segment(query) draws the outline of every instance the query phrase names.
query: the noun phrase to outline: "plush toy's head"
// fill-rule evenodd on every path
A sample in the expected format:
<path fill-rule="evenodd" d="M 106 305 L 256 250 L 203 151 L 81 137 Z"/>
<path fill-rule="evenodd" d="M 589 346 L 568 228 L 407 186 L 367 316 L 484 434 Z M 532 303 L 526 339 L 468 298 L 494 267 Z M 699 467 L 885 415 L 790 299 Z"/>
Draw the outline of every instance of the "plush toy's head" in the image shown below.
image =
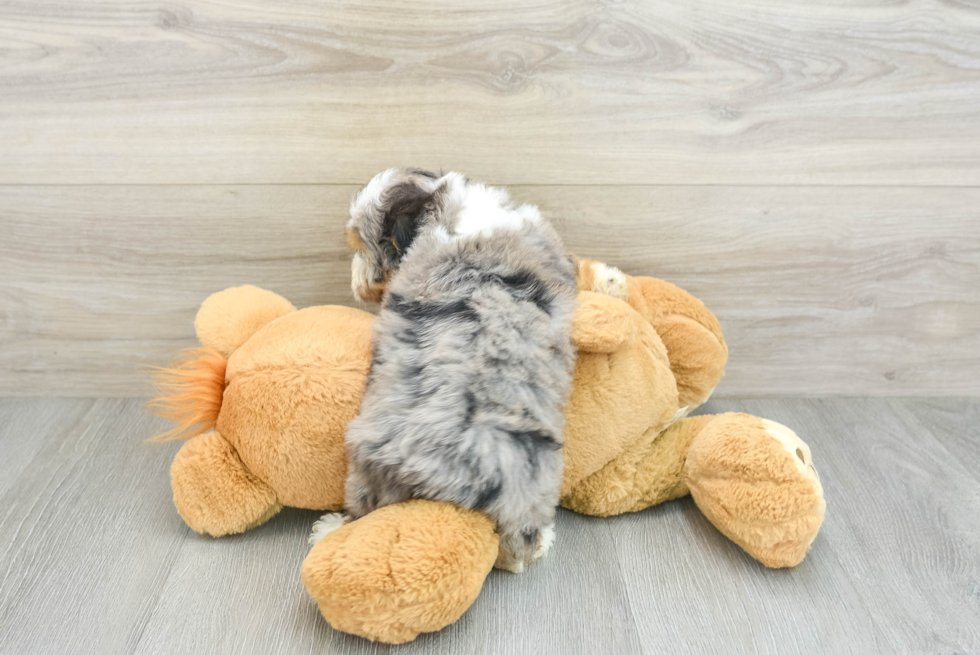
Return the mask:
<path fill-rule="evenodd" d="M 180 450 L 171 468 L 175 504 L 185 521 L 196 530 L 217 536 L 245 530 L 272 516 L 283 505 L 313 509 L 341 509 L 347 464 L 344 440 L 346 425 L 357 412 L 370 364 L 370 332 L 373 316 L 361 310 L 336 306 L 313 307 L 297 311 L 277 294 L 247 286 L 225 290 L 206 299 L 194 323 L 202 346 L 174 367 L 161 371 L 162 397 L 150 405 L 160 414 L 178 421 L 178 426 L 161 438 L 195 437 Z M 194 436 L 212 428 L 215 432 Z"/>

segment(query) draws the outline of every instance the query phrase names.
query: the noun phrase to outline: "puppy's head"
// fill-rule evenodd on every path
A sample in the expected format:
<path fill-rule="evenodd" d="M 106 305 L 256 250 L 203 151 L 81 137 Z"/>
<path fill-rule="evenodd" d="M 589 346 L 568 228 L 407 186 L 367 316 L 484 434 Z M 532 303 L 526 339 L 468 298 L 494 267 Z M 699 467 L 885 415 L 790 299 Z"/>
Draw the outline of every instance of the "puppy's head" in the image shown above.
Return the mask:
<path fill-rule="evenodd" d="M 346 242 L 354 254 L 352 262 L 352 289 L 356 297 L 365 302 L 380 302 L 388 278 L 399 266 L 403 256 L 411 246 L 418 232 L 435 210 L 435 194 L 439 184 L 436 174 L 417 169 L 389 169 L 377 175 L 353 198 L 350 208 L 351 217 L 346 227 Z"/>

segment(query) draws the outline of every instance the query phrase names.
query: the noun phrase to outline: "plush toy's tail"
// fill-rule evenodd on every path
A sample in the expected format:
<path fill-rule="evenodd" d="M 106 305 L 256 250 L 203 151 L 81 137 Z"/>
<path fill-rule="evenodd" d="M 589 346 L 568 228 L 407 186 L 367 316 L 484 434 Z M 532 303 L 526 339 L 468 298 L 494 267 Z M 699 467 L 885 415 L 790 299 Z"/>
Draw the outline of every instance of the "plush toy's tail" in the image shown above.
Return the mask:
<path fill-rule="evenodd" d="M 155 415 L 175 422 L 177 426 L 151 438 L 150 441 L 167 441 L 194 437 L 215 427 L 222 401 L 227 360 L 214 349 L 196 348 L 184 351 L 180 359 L 169 367 L 154 369 L 154 381 L 158 396 L 147 403 L 146 408 Z"/>

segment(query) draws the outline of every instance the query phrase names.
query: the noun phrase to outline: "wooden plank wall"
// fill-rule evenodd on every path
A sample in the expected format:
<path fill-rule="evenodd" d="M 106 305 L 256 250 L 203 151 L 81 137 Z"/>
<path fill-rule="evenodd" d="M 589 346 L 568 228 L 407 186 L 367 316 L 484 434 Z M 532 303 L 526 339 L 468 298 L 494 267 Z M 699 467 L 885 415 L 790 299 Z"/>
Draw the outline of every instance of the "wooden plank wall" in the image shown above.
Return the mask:
<path fill-rule="evenodd" d="M 705 300 L 721 319 L 733 354 L 720 396 L 895 395 L 979 395 L 980 383 L 980 8 L 967 2 L 788 2 L 784 0 L 510 1 L 479 7 L 447 1 L 326 2 L 322 0 L 137 2 L 130 0 L 0 0 L 0 395 L 147 395 L 146 364 L 159 364 L 191 341 L 193 312 L 207 293 L 246 281 L 274 289 L 300 305 L 352 302 L 340 231 L 353 190 L 377 171 L 396 164 L 463 171 L 474 178 L 512 186 L 515 197 L 542 205 L 576 252 L 678 283 Z"/>

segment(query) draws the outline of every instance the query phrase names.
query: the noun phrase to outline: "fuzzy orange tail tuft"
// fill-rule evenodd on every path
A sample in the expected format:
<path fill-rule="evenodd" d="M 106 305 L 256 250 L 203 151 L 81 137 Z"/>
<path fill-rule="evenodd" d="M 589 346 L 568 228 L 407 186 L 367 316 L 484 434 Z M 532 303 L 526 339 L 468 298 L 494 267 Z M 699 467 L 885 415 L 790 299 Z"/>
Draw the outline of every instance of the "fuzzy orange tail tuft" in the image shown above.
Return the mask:
<path fill-rule="evenodd" d="M 227 360 L 214 349 L 194 348 L 183 352 L 180 359 L 169 368 L 154 368 L 154 380 L 158 397 L 148 402 L 146 408 L 155 415 L 176 422 L 176 427 L 148 439 L 157 442 L 186 439 L 199 435 L 215 427 L 222 401 Z"/>

